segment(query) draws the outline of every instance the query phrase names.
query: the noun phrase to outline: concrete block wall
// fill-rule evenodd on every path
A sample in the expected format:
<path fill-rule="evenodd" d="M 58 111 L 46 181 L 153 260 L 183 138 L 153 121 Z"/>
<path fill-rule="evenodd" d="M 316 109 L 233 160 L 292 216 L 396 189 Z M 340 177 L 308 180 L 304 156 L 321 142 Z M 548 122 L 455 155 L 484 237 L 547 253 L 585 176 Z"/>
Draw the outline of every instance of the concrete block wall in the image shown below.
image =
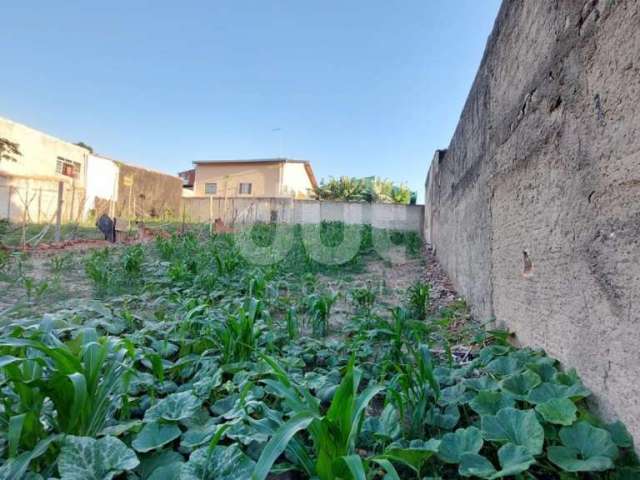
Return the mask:
<path fill-rule="evenodd" d="M 640 443 L 640 212 L 640 2 L 636 0 L 504 0 L 471 91 L 448 150 L 436 152 L 426 180 L 425 235 L 435 248 L 438 258 L 479 319 L 495 318 L 496 323 L 514 331 L 520 343 L 542 348 L 568 366 L 576 368 L 595 395 L 596 405 L 604 416 L 623 420 Z"/>
<path fill-rule="evenodd" d="M 191 221 L 206 222 L 220 218 L 228 225 L 251 224 L 258 222 L 277 222 L 303 224 L 316 224 L 322 221 L 340 221 L 350 224 L 369 224 L 381 228 L 422 232 L 422 224 L 424 216 L 423 205 L 404 205 L 373 203 L 333 202 L 329 201 L 295 200 L 291 198 L 261 197 L 245 198 L 247 197 L 235 198 L 183 197 L 182 201 L 186 218 Z"/>

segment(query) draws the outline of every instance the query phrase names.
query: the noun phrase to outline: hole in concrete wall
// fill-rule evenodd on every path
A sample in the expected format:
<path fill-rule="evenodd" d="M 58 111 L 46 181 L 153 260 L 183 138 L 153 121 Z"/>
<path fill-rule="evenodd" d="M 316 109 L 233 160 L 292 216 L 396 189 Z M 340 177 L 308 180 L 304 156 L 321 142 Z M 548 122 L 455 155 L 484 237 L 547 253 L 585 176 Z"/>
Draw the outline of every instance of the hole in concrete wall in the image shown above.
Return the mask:
<path fill-rule="evenodd" d="M 532 274 L 533 268 L 533 264 L 531 259 L 527 251 L 523 249 L 523 275 L 527 276 Z"/>
<path fill-rule="evenodd" d="M 594 106 L 596 114 L 596 118 L 603 127 L 606 123 L 605 120 L 605 116 L 604 109 L 602 104 L 602 100 L 599 93 L 597 93 L 594 97 Z"/>
<path fill-rule="evenodd" d="M 588 198 L 588 202 L 591 203 L 594 195 L 597 192 L 593 191 L 589 194 Z"/>

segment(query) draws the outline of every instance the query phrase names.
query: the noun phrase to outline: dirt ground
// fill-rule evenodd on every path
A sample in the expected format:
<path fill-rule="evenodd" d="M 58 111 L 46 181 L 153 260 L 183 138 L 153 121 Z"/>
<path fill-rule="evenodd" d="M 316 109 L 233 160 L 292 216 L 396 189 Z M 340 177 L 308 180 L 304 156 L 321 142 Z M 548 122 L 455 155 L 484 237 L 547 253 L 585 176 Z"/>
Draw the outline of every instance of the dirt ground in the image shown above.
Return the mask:
<path fill-rule="evenodd" d="M 330 322 L 332 326 L 339 326 L 345 324 L 348 317 L 354 313 L 353 303 L 349 296 L 350 289 L 368 287 L 375 291 L 377 297 L 384 308 L 389 308 L 403 304 L 407 297 L 408 288 L 420 281 L 431 284 L 431 293 L 430 302 L 432 312 L 447 307 L 459 299 L 450 281 L 437 262 L 430 248 L 425 246 L 421 256 L 412 257 L 404 255 L 402 251 L 392 252 L 393 262 L 382 260 L 371 260 L 367 262 L 365 271 L 361 273 L 348 273 L 340 277 L 320 276 L 319 283 L 333 292 L 340 294 L 331 312 Z"/>
<path fill-rule="evenodd" d="M 431 310 L 436 311 L 452 304 L 458 297 L 450 282 L 436 261 L 430 249 L 425 247 L 421 256 L 408 256 L 402 251 L 391 252 L 392 261 L 377 259 L 368 259 L 362 272 L 347 272 L 343 275 L 329 276 L 319 275 L 318 282 L 322 287 L 339 294 L 331 313 L 330 324 L 335 327 L 345 324 L 348 318 L 355 313 L 350 293 L 353 289 L 368 287 L 375 292 L 380 310 L 385 310 L 376 313 L 387 313 L 390 308 L 405 303 L 408 289 L 419 281 L 431 284 Z M 100 240 L 66 242 L 56 245 L 45 245 L 25 256 L 22 267 L 26 275 L 34 280 L 36 287 L 47 282 L 47 289 L 41 301 L 28 304 L 25 284 L 6 282 L 0 276 L 0 316 L 19 304 L 25 304 L 31 314 L 51 312 L 59 308 L 69 299 L 92 299 L 93 289 L 83 270 L 82 257 L 85 252 L 97 248 L 108 248 L 119 245 Z M 63 261 L 63 267 L 56 271 L 55 261 Z"/>

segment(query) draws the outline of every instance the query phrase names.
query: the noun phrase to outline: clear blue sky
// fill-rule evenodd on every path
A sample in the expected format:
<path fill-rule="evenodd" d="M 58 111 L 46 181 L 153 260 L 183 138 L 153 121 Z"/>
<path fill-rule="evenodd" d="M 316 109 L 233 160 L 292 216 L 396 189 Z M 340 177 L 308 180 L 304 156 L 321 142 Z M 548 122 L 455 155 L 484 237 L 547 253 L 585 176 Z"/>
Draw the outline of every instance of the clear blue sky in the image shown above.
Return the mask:
<path fill-rule="evenodd" d="M 174 173 L 190 167 L 192 160 L 283 156 L 311 160 L 317 177 L 379 175 L 408 185 L 422 194 L 425 174 L 434 150 L 448 145 L 477 69 L 500 3 L 496 0 L 236 0 L 170 2 L 111 0 L 99 6 L 79 1 L 3 2 L 0 35 L 0 115 L 74 142 L 83 141 L 108 156 Z"/>

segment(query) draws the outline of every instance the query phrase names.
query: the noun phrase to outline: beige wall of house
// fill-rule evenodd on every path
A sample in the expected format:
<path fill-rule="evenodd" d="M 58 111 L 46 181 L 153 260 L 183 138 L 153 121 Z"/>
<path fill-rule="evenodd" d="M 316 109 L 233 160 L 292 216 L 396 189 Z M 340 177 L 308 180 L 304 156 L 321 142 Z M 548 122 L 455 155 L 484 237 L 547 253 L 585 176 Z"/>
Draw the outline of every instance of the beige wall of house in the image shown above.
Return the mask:
<path fill-rule="evenodd" d="M 285 197 L 308 198 L 308 191 L 313 187 L 305 162 L 294 162 L 275 161 L 271 162 L 246 162 L 196 163 L 194 190 L 194 196 L 235 197 Z M 251 184 L 250 193 L 247 192 L 247 187 L 241 190 L 241 184 Z"/>
<path fill-rule="evenodd" d="M 0 117 L 0 137 L 17 144 L 22 156 L 14 156 L 15 161 L 4 159 L 0 160 L 0 172 L 6 176 L 19 177 L 48 177 L 52 180 L 63 180 L 72 184 L 72 177 L 60 174 L 61 168 L 68 172 L 73 168 L 77 173 L 73 181 L 77 188 L 84 188 L 87 162 L 89 151 L 26 126 Z"/>
<path fill-rule="evenodd" d="M 282 189 L 282 193 L 286 195 L 290 195 L 300 199 L 309 197 L 309 191 L 313 189 L 313 185 L 308 174 L 306 165 L 303 163 L 284 163 L 283 166 Z"/>
<path fill-rule="evenodd" d="M 280 196 L 280 184 L 281 164 L 275 163 L 251 164 L 245 163 L 203 164 L 196 164 L 194 191 L 196 196 L 233 196 Z M 240 183 L 251 183 L 251 194 L 240 194 Z M 215 184 L 215 194 L 211 189 L 207 191 L 205 187 L 208 184 Z"/>

